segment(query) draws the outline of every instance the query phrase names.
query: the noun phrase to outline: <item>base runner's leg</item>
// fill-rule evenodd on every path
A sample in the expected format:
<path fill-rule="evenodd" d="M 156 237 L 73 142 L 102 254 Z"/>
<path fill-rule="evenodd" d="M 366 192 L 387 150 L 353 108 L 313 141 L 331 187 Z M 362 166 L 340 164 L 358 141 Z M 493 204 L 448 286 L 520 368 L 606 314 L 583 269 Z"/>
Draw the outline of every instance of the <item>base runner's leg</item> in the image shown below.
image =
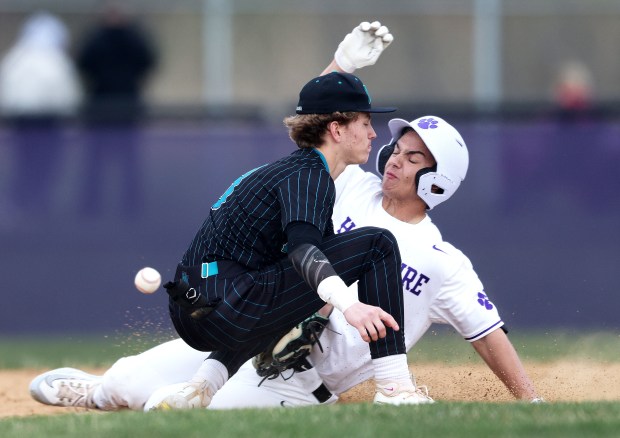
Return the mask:
<path fill-rule="evenodd" d="M 264 380 L 257 374 L 255 369 L 250 362 L 246 362 L 240 369 L 212 399 L 209 409 L 247 408 L 258 407 L 290 407 L 316 405 L 321 403 L 328 404 L 337 402 L 337 397 L 333 395 L 323 398 L 315 395 L 323 383 L 320 377 L 314 368 L 305 371 L 283 376 L 270 380 Z M 319 394 L 324 396 L 324 391 Z"/>
<path fill-rule="evenodd" d="M 127 408 L 135 410 L 142 410 L 146 402 L 154 391 L 161 387 L 175 383 L 185 382 L 191 378 L 204 361 L 208 353 L 198 351 L 191 348 L 181 338 L 158 345 L 138 355 L 121 358 L 108 370 L 104 373 L 101 386 L 97 388 L 93 397 L 95 402 L 101 409 L 110 410 L 121 408 Z"/>
<path fill-rule="evenodd" d="M 167 342 L 137 355 L 120 358 L 103 376 L 90 374 L 78 369 L 66 367 L 48 371 L 35 377 L 30 384 L 29 389 L 32 397 L 38 402 L 49 405 L 65 407 L 82 407 L 88 409 L 97 409 L 109 411 L 126 408 L 140 410 L 153 391 L 160 387 L 176 382 L 189 380 L 204 361 L 207 353 L 194 350 L 179 339 L 174 341 Z"/>

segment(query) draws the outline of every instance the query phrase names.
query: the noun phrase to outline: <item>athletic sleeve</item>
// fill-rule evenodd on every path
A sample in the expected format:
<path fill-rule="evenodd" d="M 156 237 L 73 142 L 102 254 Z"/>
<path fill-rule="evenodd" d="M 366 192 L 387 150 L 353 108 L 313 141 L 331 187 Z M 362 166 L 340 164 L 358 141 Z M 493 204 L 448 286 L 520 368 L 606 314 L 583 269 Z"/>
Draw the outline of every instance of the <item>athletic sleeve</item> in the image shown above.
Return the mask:
<path fill-rule="evenodd" d="M 285 230 L 287 237 L 287 245 L 289 254 L 302 244 L 309 244 L 318 247 L 322 241 L 322 236 L 320 231 L 314 226 L 306 222 L 296 221 L 288 224 Z"/>
<path fill-rule="evenodd" d="M 319 284 L 325 279 L 332 276 L 337 276 L 336 272 L 327 258 L 318 247 L 322 240 L 322 236 L 317 228 L 305 222 L 293 222 L 287 226 L 286 231 L 288 242 L 288 257 L 294 268 L 302 277 L 314 290 L 318 290 Z"/>
<path fill-rule="evenodd" d="M 485 336 L 496 329 L 503 326 L 503 322 L 496 307 L 487 294 L 469 259 L 459 251 L 444 242 L 441 249 L 449 253 L 455 259 L 453 265 L 455 269 L 443 282 L 436 300 L 437 305 L 432 311 L 444 322 L 453 326 L 465 340 L 472 342 Z"/>
<path fill-rule="evenodd" d="M 335 194 L 334 182 L 325 168 L 307 168 L 301 170 L 285 180 L 279 186 L 278 195 L 281 206 L 281 212 L 282 229 L 285 230 L 290 223 L 298 221 L 312 224 L 324 235 L 331 223 Z"/>

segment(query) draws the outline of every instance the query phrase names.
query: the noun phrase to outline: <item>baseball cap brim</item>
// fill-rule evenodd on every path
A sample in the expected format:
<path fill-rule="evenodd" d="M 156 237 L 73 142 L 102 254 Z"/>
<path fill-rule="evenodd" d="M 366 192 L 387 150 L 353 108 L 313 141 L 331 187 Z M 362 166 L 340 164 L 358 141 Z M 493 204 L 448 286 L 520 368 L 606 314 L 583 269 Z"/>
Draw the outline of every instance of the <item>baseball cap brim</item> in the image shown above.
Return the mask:
<path fill-rule="evenodd" d="M 395 107 L 374 107 L 369 110 L 362 111 L 362 112 L 375 113 L 385 113 L 394 112 L 398 109 Z"/>
<path fill-rule="evenodd" d="M 362 108 L 358 107 L 354 108 L 350 107 L 340 107 L 337 109 L 333 107 L 311 108 L 313 107 L 307 108 L 306 106 L 303 110 L 297 109 L 296 112 L 298 114 L 327 114 L 335 112 L 354 112 L 377 113 L 388 113 L 396 111 L 398 109 L 395 107 L 378 107 Z"/>
<path fill-rule="evenodd" d="M 337 112 L 387 113 L 396 111 L 396 107 L 372 107 L 371 98 L 366 87 L 358 77 L 348 73 L 332 72 L 313 79 L 306 84 L 299 93 L 299 100 L 296 110 L 296 114 L 327 114 Z"/>

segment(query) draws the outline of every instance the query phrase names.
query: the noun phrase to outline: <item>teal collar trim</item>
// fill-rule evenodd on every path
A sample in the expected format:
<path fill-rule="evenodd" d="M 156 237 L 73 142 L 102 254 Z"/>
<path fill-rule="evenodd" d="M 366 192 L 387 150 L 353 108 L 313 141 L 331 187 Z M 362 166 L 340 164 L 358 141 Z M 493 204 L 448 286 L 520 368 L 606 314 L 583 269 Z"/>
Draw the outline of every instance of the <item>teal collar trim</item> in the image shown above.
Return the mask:
<path fill-rule="evenodd" d="M 313 151 L 317 153 L 320 157 L 325 167 L 329 174 L 330 171 L 329 167 L 324 156 L 318 149 L 314 148 L 313 147 Z"/>

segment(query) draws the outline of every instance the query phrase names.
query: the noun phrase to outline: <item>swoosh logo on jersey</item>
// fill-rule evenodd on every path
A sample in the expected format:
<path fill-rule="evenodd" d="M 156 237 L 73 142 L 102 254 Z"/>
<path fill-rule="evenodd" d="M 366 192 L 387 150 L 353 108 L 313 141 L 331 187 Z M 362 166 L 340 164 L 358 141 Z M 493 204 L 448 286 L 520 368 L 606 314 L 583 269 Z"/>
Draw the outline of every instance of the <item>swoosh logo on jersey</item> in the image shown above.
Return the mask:
<path fill-rule="evenodd" d="M 434 244 L 432 248 L 443 253 L 447 254 L 446 252 L 439 248 L 435 245 Z"/>
<path fill-rule="evenodd" d="M 286 403 L 288 403 L 284 400 L 283 399 L 280 403 L 281 406 L 284 407 L 288 407 L 284 404 Z"/>

